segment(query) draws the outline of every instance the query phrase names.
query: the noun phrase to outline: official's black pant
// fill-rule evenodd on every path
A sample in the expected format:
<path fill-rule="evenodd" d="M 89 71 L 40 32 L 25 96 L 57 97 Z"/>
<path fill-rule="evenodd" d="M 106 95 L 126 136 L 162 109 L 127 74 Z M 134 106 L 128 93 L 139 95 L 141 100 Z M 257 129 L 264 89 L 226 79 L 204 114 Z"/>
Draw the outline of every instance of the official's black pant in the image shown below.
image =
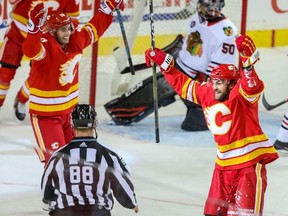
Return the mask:
<path fill-rule="evenodd" d="M 100 208 L 97 206 L 79 206 L 81 207 L 76 206 L 72 206 L 64 209 L 57 209 L 49 213 L 49 215 L 54 216 L 111 216 L 111 212 L 110 211 L 105 209 L 106 208 Z"/>

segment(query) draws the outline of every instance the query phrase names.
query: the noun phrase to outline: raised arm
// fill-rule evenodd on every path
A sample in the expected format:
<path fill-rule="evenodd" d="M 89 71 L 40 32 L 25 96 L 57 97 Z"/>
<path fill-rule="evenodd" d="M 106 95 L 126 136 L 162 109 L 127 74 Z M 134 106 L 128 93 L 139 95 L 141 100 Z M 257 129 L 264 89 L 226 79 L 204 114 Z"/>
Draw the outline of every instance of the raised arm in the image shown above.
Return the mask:
<path fill-rule="evenodd" d="M 145 55 L 146 63 L 149 68 L 151 66 L 151 62 L 154 63 L 159 66 L 167 81 L 174 89 L 179 96 L 183 98 L 194 102 L 198 104 L 199 103 L 197 99 L 195 94 L 193 95 L 191 94 L 196 92 L 195 91 L 197 85 L 199 85 L 199 82 L 190 78 L 186 75 L 174 67 L 174 61 L 173 57 L 169 54 L 166 53 L 162 50 L 158 48 L 153 49 L 153 51 L 150 47 L 150 49 L 146 50 Z"/>
<path fill-rule="evenodd" d="M 263 80 L 260 80 L 255 70 L 254 65 L 259 59 L 259 52 L 256 47 L 253 41 L 249 36 L 245 35 L 241 35 L 237 37 L 235 41 L 237 46 L 238 51 L 239 51 L 242 64 L 241 77 L 241 83 L 240 92 L 245 98 L 251 102 L 253 102 L 257 100 L 264 89 L 264 85 L 262 81 Z"/>
<path fill-rule="evenodd" d="M 30 15 L 27 26 L 28 32 L 27 37 L 23 43 L 22 46 L 24 55 L 30 59 L 34 59 L 42 55 L 45 51 L 41 44 L 41 42 L 40 38 L 41 38 L 45 20 L 46 20 L 47 12 L 44 8 L 44 4 L 40 3 L 35 6 L 30 13 Z"/>

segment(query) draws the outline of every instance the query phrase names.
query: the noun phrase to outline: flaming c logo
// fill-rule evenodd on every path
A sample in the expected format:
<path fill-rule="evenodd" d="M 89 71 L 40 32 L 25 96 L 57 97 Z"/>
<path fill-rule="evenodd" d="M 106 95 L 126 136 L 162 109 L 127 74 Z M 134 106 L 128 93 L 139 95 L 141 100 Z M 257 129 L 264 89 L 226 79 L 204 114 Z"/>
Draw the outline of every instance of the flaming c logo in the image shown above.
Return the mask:
<path fill-rule="evenodd" d="M 287 13 L 288 11 L 288 9 L 284 10 L 279 7 L 277 3 L 277 0 L 272 0 L 271 4 L 272 2 L 272 7 L 275 12 L 280 13 Z"/>

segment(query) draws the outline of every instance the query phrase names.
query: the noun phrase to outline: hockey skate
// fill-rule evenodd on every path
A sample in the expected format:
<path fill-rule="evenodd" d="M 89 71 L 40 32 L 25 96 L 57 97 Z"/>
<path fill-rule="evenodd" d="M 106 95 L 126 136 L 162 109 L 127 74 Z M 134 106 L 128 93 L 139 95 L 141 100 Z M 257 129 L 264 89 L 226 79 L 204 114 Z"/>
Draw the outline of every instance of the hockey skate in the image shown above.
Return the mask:
<path fill-rule="evenodd" d="M 23 121 L 25 119 L 26 115 L 26 106 L 25 104 L 18 101 L 17 97 L 16 97 L 14 102 L 14 106 L 15 114 L 18 120 Z"/>
<path fill-rule="evenodd" d="M 288 151 L 288 143 L 282 142 L 276 139 L 275 143 L 274 141 L 274 146 L 276 150 L 284 150 Z"/>

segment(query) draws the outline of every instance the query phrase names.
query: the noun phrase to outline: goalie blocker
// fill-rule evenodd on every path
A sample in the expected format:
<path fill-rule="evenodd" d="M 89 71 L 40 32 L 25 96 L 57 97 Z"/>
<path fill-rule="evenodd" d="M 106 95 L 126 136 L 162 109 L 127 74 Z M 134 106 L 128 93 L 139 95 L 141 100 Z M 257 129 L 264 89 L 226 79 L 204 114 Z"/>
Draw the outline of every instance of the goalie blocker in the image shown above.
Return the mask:
<path fill-rule="evenodd" d="M 140 121 L 149 115 L 154 112 L 153 87 L 153 78 L 152 76 L 140 82 L 119 97 L 114 99 L 111 101 L 104 104 L 105 109 L 115 123 L 119 125 L 128 125 L 134 122 L 138 122 Z M 190 116 L 189 121 L 184 121 L 181 126 L 182 128 L 187 130 L 194 131 L 206 130 L 207 128 L 206 122 L 205 122 L 202 110 L 200 106 L 195 104 L 188 101 L 183 100 L 184 104 L 188 107 L 187 114 Z M 158 108 L 168 105 L 176 101 L 175 97 L 176 93 L 172 87 L 168 83 L 161 72 L 157 72 L 157 81 L 158 103 Z M 180 50 L 181 50 L 183 35 L 178 35 L 174 41 L 163 49 L 167 53 L 171 55 L 176 59 Z M 141 65 L 140 70 L 148 68 L 145 63 Z M 189 109 L 190 105 L 195 109 Z M 177 63 L 175 61 L 175 67 L 177 67 Z M 133 67 L 137 70 L 137 65 Z M 193 122 L 193 125 L 190 124 Z"/>

